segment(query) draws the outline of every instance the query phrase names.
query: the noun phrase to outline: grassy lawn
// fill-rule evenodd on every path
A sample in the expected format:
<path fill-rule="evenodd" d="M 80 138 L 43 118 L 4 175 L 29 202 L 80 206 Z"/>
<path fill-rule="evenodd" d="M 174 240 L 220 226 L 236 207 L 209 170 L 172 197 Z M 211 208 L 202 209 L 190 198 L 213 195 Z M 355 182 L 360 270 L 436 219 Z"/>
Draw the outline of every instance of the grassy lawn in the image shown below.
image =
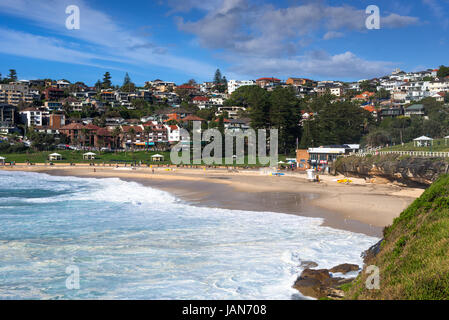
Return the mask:
<path fill-rule="evenodd" d="M 381 149 L 380 151 L 419 151 L 430 152 L 428 151 L 437 152 L 449 152 L 449 140 L 446 146 L 445 139 L 434 139 L 432 148 L 428 147 L 415 147 L 413 142 L 406 143 L 402 146 L 403 145 L 398 145 L 386 148 Z"/>
<path fill-rule="evenodd" d="M 449 300 L 449 294 L 449 208 L 449 175 L 443 175 L 426 190 L 421 197 L 414 201 L 399 217 L 395 219 L 393 225 L 386 228 L 384 232 L 384 239 L 379 253 L 375 256 L 366 261 L 366 265 L 376 265 L 380 270 L 380 290 L 368 290 L 365 284 L 369 273 L 362 272 L 351 287 L 347 299 L 405 300 Z"/>
<path fill-rule="evenodd" d="M 85 151 L 57 150 L 59 151 L 49 151 L 22 153 L 0 154 L 0 155 L 6 158 L 6 162 L 26 163 L 28 161 L 35 163 L 43 163 L 48 162 L 48 156 L 52 153 L 58 153 L 62 155 L 62 161 L 51 161 L 54 163 L 93 163 L 91 162 L 100 163 L 119 163 L 128 162 L 126 163 L 141 162 L 144 164 L 171 164 L 170 157 L 170 152 L 155 152 L 153 151 L 149 152 L 143 151 L 129 152 L 109 153 L 95 152 L 97 155 L 95 160 L 83 160 L 83 154 L 87 152 Z M 164 156 L 164 161 L 156 162 L 151 161 L 151 155 L 160 154 Z M 252 167 L 255 166 L 264 166 L 259 163 L 255 165 L 250 164 L 248 165 L 248 158 L 245 156 L 245 165 Z M 279 161 L 286 161 L 286 157 L 282 155 L 279 155 Z M 234 166 L 243 166 L 236 164 L 234 161 Z M 225 160 L 223 159 L 223 165 Z"/>

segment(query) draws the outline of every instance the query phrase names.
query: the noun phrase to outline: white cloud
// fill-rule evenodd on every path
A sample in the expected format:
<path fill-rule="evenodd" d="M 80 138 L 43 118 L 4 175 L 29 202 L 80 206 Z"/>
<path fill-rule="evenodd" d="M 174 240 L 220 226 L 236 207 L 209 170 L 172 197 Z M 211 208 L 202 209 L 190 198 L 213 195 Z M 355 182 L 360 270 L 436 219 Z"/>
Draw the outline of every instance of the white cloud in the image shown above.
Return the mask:
<path fill-rule="evenodd" d="M 344 36 L 344 33 L 335 31 L 328 31 L 323 37 L 324 40 L 328 40 L 338 38 L 340 38 Z"/>
<path fill-rule="evenodd" d="M 449 25 L 449 20 L 447 17 L 446 11 L 445 10 L 440 3 L 436 0 L 422 0 L 423 4 L 429 7 L 433 15 L 437 18 L 439 23 L 446 29 Z M 448 3 L 448 1 L 445 2 Z"/>
<path fill-rule="evenodd" d="M 347 52 L 342 54 L 326 55 L 325 59 L 312 59 L 308 56 L 300 55 L 313 40 L 342 38 L 347 32 L 367 32 L 365 22 L 367 15 L 364 9 L 357 9 L 349 5 L 335 6 L 326 5 L 323 1 L 313 2 L 281 8 L 271 5 L 256 3 L 249 0 L 222 0 L 220 6 L 208 11 L 203 17 L 195 21 L 187 21 L 182 18 L 178 18 L 178 29 L 196 35 L 200 45 L 207 48 L 223 51 L 221 55 L 234 65 L 230 70 L 234 72 L 240 70 L 249 75 L 257 76 L 263 74 L 290 74 L 294 68 L 298 71 L 294 73 L 316 71 L 319 75 L 327 76 L 374 75 L 374 71 L 379 72 L 387 70 L 388 62 L 370 62 L 356 57 L 353 53 Z M 381 17 L 381 28 L 398 28 L 419 23 L 418 18 L 391 13 Z M 312 67 L 318 62 L 328 67 L 319 69 Z M 362 70 L 356 65 L 362 65 L 366 70 Z M 347 70 L 339 66 L 347 66 Z"/>
<path fill-rule="evenodd" d="M 231 71 L 243 75 L 275 76 L 282 77 L 288 75 L 316 76 L 326 78 L 337 78 L 350 79 L 355 77 L 360 78 L 368 78 L 375 77 L 393 70 L 394 63 L 381 61 L 370 61 L 357 57 L 353 52 L 345 52 L 341 54 L 331 55 L 323 51 L 310 51 L 303 55 L 289 58 L 269 58 L 251 57 L 241 61 L 235 60 Z"/>
<path fill-rule="evenodd" d="M 108 61 L 113 61 L 141 67 L 150 66 L 159 66 L 181 71 L 202 77 L 211 75 L 216 68 L 204 62 L 182 57 L 169 53 L 167 48 L 158 45 L 147 36 L 138 35 L 123 28 L 111 17 L 100 11 L 93 9 L 84 0 L 48 0 L 44 1 L 22 0 L 1 0 L 0 5 L 0 11 L 8 14 L 26 19 L 35 23 L 37 27 L 43 28 L 59 36 L 57 42 L 54 37 L 35 36 L 28 33 L 22 33 L 29 42 L 21 41 L 20 37 L 9 38 L 10 42 L 5 42 L 6 34 L 0 41 L 0 47 L 13 47 L 0 49 L 16 55 L 63 62 L 79 64 L 99 65 L 98 59 Z M 66 30 L 65 21 L 68 16 L 65 12 L 65 8 L 69 5 L 76 5 L 80 7 L 81 26 L 79 30 Z M 78 45 L 77 49 L 68 49 L 74 41 L 62 40 L 67 38 L 76 40 Z M 14 36 L 18 35 L 17 31 Z"/>

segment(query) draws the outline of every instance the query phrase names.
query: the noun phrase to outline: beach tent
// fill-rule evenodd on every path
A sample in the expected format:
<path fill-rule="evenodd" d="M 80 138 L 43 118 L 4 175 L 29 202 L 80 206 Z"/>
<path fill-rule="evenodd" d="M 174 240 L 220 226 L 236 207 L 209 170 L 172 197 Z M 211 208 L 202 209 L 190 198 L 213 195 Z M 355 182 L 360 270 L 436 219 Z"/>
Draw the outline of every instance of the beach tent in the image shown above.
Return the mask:
<path fill-rule="evenodd" d="M 1 157 L 0 155 L 0 165 L 5 165 L 5 160 L 7 159 L 5 157 Z"/>
<path fill-rule="evenodd" d="M 154 154 L 156 155 L 151 156 L 152 161 L 162 161 L 164 160 L 164 156 L 159 154 Z"/>
<path fill-rule="evenodd" d="M 58 160 L 62 160 L 62 155 L 57 153 L 54 153 L 49 155 L 49 160 L 51 161 Z"/>
<path fill-rule="evenodd" d="M 96 156 L 96 154 L 92 152 L 88 152 L 88 153 L 83 154 L 83 159 L 86 160 L 94 160 Z"/>
<path fill-rule="evenodd" d="M 433 145 L 433 141 L 434 139 L 424 136 L 421 136 L 421 137 L 414 139 L 414 146 L 417 147 L 425 147 Z"/>

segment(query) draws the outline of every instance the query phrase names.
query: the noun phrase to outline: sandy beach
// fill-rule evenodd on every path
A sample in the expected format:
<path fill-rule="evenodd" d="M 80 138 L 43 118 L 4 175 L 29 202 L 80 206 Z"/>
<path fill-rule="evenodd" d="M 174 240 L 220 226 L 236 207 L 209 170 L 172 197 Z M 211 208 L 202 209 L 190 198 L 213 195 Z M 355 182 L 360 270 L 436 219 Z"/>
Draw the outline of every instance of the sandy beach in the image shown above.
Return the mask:
<path fill-rule="evenodd" d="M 39 172 L 53 175 L 98 178 L 118 178 L 129 181 L 134 181 L 169 192 L 197 206 L 215 207 L 253 211 L 269 211 L 323 218 L 323 225 L 380 237 L 384 227 L 391 224 L 395 218 L 412 202 L 423 193 L 423 189 L 408 188 L 389 184 L 382 185 L 366 183 L 364 179 L 351 178 L 352 184 L 340 184 L 336 180 L 344 177 L 321 176 L 321 183 L 308 182 L 304 173 L 287 173 L 283 176 L 262 175 L 260 171 L 252 170 L 230 171 L 223 169 L 154 168 L 154 174 L 151 168 L 137 168 L 132 171 L 130 167 L 72 166 L 35 166 L 17 165 L 12 167 L 3 167 L 2 170 Z"/>

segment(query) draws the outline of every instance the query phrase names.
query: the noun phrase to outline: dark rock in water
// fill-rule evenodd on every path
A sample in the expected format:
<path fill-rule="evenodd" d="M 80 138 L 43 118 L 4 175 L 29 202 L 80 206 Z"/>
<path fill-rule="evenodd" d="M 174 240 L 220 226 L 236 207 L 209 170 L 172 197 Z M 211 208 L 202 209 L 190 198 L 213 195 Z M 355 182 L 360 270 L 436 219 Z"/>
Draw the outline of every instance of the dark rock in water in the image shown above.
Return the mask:
<path fill-rule="evenodd" d="M 302 261 L 300 265 L 300 267 L 306 269 L 318 267 L 318 264 L 312 261 Z"/>
<path fill-rule="evenodd" d="M 295 282 L 294 287 L 295 288 L 301 292 L 304 296 L 313 297 L 318 297 L 322 296 L 321 287 L 321 283 L 319 280 L 311 278 L 303 278 L 299 277 L 297 281 Z"/>
<path fill-rule="evenodd" d="M 340 273 L 345 274 L 353 271 L 357 271 L 361 269 L 360 268 L 358 265 L 352 264 L 341 264 L 330 269 L 329 272 L 334 273 Z"/>
<path fill-rule="evenodd" d="M 322 282 L 330 278 L 331 277 L 328 269 L 320 269 L 316 270 L 312 269 L 305 269 L 301 274 L 301 276 L 299 277 L 306 279 L 314 279 L 319 281 Z"/>
<path fill-rule="evenodd" d="M 340 288 L 341 285 L 351 282 L 355 279 L 350 277 L 349 279 L 337 277 L 333 278 L 330 274 L 330 270 L 326 269 L 319 269 L 315 270 L 310 268 L 304 270 L 295 282 L 294 287 L 301 292 L 304 296 L 313 297 L 318 299 L 326 297 L 334 299 L 342 299 L 344 296 L 344 292 Z M 340 267 L 339 270 L 348 270 L 352 271 L 355 267 L 359 270 L 358 266 L 354 265 L 346 264 L 332 268 L 331 270 Z"/>
<path fill-rule="evenodd" d="M 361 257 L 362 257 L 365 264 L 370 260 L 377 256 L 378 252 L 379 253 L 383 240 L 383 239 L 379 241 L 379 242 L 372 246 L 367 250 L 362 253 Z"/>

